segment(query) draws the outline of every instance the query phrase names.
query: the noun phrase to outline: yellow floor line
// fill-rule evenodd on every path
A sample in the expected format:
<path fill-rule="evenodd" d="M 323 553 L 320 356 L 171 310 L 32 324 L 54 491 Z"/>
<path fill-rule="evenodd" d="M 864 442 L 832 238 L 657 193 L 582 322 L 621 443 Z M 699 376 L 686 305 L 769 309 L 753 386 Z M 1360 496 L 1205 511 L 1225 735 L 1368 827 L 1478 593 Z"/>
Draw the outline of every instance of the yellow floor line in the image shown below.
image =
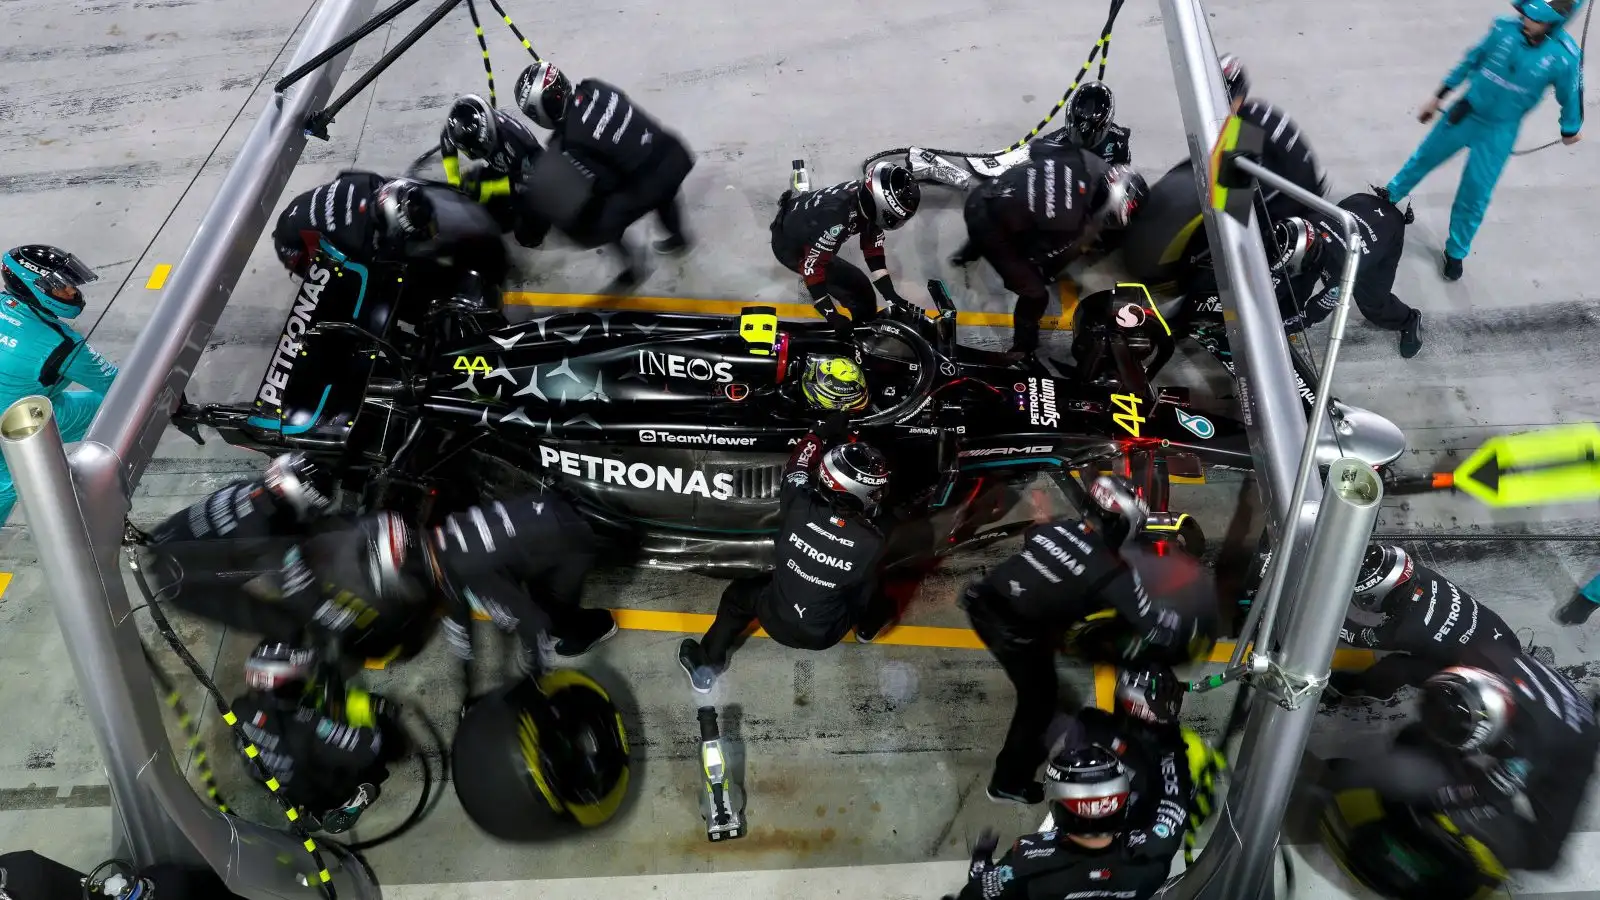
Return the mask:
<path fill-rule="evenodd" d="M 1096 708 L 1109 712 L 1113 710 L 1115 701 L 1116 670 L 1114 666 L 1103 664 L 1095 664 L 1094 669 L 1094 700 Z"/>
<path fill-rule="evenodd" d="M 160 264 L 155 266 L 146 284 L 147 289 L 154 290 L 160 290 L 163 286 L 173 267 L 171 264 Z"/>
<path fill-rule="evenodd" d="M 981 650 L 985 647 L 972 629 L 951 627 L 896 625 L 874 640 L 874 644 L 933 648 Z M 711 614 L 628 609 L 614 609 L 613 613 L 620 628 L 627 630 L 653 631 L 695 635 L 702 634 L 709 628 L 714 618 Z M 1375 659 L 1372 650 L 1338 649 L 1335 654 L 1333 668 L 1340 671 L 1354 671 L 1368 668 Z M 1233 642 L 1218 642 L 1207 661 L 1215 663 L 1228 661 L 1234 649 Z M 1101 694 L 1100 673 L 1097 667 L 1097 699 Z M 758 629 L 753 635 L 759 638 L 769 637 L 765 631 Z M 474 614 L 474 619 L 487 622 L 487 617 Z M 846 637 L 846 641 L 855 641 L 853 634 Z"/>
<path fill-rule="evenodd" d="M 672 312 L 717 315 L 737 315 L 745 306 L 762 305 L 775 307 L 780 318 L 793 319 L 821 318 L 814 308 L 807 304 L 751 301 L 537 292 L 506 292 L 503 296 L 504 304 L 518 306 L 579 309 L 611 309 L 668 313 Z M 1062 281 L 1058 286 L 1063 312 L 1061 316 L 1045 316 L 1040 327 L 1047 330 L 1069 330 L 1078 299 L 1075 287 Z M 1012 327 L 1013 316 L 1005 313 L 976 311 L 962 311 L 957 314 L 958 324 L 971 327 Z"/>
<path fill-rule="evenodd" d="M 3 599 L 5 593 L 13 577 L 12 573 L 0 572 L 0 599 Z"/>

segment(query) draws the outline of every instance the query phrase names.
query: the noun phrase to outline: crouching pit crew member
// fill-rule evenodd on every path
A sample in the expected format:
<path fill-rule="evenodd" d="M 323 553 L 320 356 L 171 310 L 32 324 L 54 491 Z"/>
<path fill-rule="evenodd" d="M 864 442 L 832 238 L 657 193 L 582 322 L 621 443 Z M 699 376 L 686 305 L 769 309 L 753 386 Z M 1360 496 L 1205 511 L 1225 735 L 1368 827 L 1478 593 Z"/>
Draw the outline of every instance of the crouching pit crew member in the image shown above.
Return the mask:
<path fill-rule="evenodd" d="M 650 116 L 619 88 L 592 77 L 574 84 L 550 62 L 540 62 L 525 69 L 515 86 L 519 107 L 536 125 L 551 130 L 550 157 L 524 177 L 531 195 L 541 202 L 564 208 L 545 211 L 569 236 L 587 248 L 609 244 L 620 252 L 626 265 L 617 283 L 632 286 L 644 276 L 623 238 L 627 228 L 653 211 L 667 235 L 653 244 L 657 253 L 681 254 L 689 249 L 679 198 L 681 187 L 695 165 L 686 143 Z"/>
<path fill-rule="evenodd" d="M 1134 852 L 1130 842 L 1129 817 L 1132 786 L 1129 775 L 1115 753 L 1097 745 L 1063 750 L 1051 760 L 1047 773 L 1053 830 L 1020 837 L 997 863 L 990 860 L 998 840 L 988 831 L 974 850 L 967 884 L 957 897 L 944 900 L 1031 900 L 1035 898 L 1072 898 L 1076 900 L 1141 900 L 1154 896 L 1166 882 L 1171 860 Z"/>
<path fill-rule="evenodd" d="M 1094 481 L 1084 519 L 1063 519 L 1036 526 L 1024 534 L 1023 550 L 968 586 L 961 601 L 978 635 L 1003 668 L 1017 693 L 1015 710 L 986 792 L 993 801 L 1035 804 L 1045 795 L 1036 775 L 1047 754 L 1046 732 L 1056 712 L 1059 687 L 1054 660 L 1067 627 L 1109 607 L 1126 623 L 1132 644 L 1121 651 L 1128 656 L 1147 654 L 1185 660 L 1211 637 L 1217 614 L 1215 590 L 1208 573 L 1196 561 L 1181 555 L 1159 557 L 1130 543 L 1143 526 L 1147 509 L 1129 481 L 1113 476 L 1101 476 Z"/>
<path fill-rule="evenodd" d="M 1074 144 L 1058 144 L 1046 141 L 1033 143 L 1030 161 L 981 184 L 968 194 L 963 211 L 969 240 L 951 261 L 960 267 L 984 258 L 1000 276 L 1006 289 L 1016 294 L 1012 358 L 1022 360 L 1038 350 L 1040 323 L 1050 302 L 1050 287 L 1069 263 L 1090 247 L 1104 227 L 1123 228 L 1149 192 L 1143 177 L 1126 166 L 1107 166 L 1097 155 Z"/>
<path fill-rule="evenodd" d="M 1322 784 L 1338 795 L 1324 813 L 1325 835 L 1351 875 L 1388 897 L 1463 900 L 1487 896 L 1514 870 L 1547 871 L 1557 866 L 1594 773 L 1600 737 L 1592 702 L 1561 674 L 1529 655 L 1504 654 L 1487 666 L 1452 666 L 1432 676 L 1424 686 L 1420 722 L 1403 729 L 1388 752 L 1374 757 L 1331 760 Z M 1381 817 L 1356 822 L 1346 815 L 1352 807 L 1351 792 L 1375 793 Z"/>
<path fill-rule="evenodd" d="M 1371 544 L 1360 569 L 1340 640 L 1349 645 L 1384 652 L 1373 666 L 1361 672 L 1336 672 L 1329 678 L 1329 690 L 1341 696 L 1388 699 L 1405 687 L 1416 687 L 1443 668 L 1458 665 L 1474 666 L 1521 654 L 1523 648 L 1507 622 L 1437 572 L 1415 563 L 1400 546 Z"/>
<path fill-rule="evenodd" d="M 537 138 L 523 123 L 494 108 L 480 96 L 468 94 L 457 99 L 452 106 L 440 136 L 440 151 L 447 182 L 486 207 L 500 224 L 502 232 L 510 231 L 519 245 L 531 249 L 541 245 L 550 227 L 549 221 L 539 214 L 523 186 L 523 177 L 540 159 L 544 150 Z M 460 160 L 462 156 L 482 164 L 463 173 Z"/>
<path fill-rule="evenodd" d="M 390 766 L 409 753 L 409 743 L 398 721 L 398 707 L 386 698 L 355 687 L 332 685 L 323 675 L 321 657 L 312 649 L 270 642 L 259 645 L 247 658 L 244 668 L 247 693 L 233 702 L 232 709 L 243 732 L 258 749 L 258 758 L 288 801 L 303 813 L 312 828 L 336 834 L 348 831 L 379 796 Z"/>
<path fill-rule="evenodd" d="M 842 332 L 876 317 L 878 309 L 876 291 L 890 306 L 907 307 L 911 304 L 898 294 L 886 266 L 885 233 L 902 227 L 916 212 L 920 203 L 920 188 L 906 168 L 886 161 L 875 164 L 863 179 L 804 193 L 784 192 L 779 198 L 777 214 L 770 226 L 772 252 L 782 265 L 803 277 L 816 311 Z M 851 235 L 859 235 L 861 250 L 870 275 L 836 256 Z"/>
<path fill-rule="evenodd" d="M 405 261 L 408 249 L 429 240 L 436 232 L 432 206 L 418 182 L 403 178 L 391 179 L 372 172 L 345 171 L 331 182 L 297 196 L 280 214 L 273 232 L 274 249 L 285 268 L 302 279 L 322 240 L 349 259 L 362 263 L 380 260 Z"/>
<path fill-rule="evenodd" d="M 677 654 L 695 692 L 708 693 L 727 664 L 734 642 L 756 621 L 778 643 L 797 649 L 820 651 L 833 647 L 854 627 L 858 641 L 871 642 L 894 613 L 881 591 L 879 567 L 886 547 L 880 508 L 888 490 L 888 462 L 878 450 L 849 436 L 847 409 L 865 407 L 865 388 L 855 400 L 835 382 L 824 396 L 809 388 L 807 398 L 833 404 L 839 409 L 819 429 L 801 438 L 786 468 L 780 491 L 781 527 L 774 570 L 769 576 L 733 581 L 724 592 L 714 622 L 700 641 L 685 639 Z"/>

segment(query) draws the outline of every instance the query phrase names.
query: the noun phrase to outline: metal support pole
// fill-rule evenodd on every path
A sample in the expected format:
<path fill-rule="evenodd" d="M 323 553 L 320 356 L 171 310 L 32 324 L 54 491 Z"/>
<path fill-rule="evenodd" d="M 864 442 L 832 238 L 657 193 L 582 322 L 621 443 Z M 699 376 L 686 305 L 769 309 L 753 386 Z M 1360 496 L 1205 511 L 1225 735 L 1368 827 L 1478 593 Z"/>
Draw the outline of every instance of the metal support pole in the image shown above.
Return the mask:
<path fill-rule="evenodd" d="M 1241 223 L 1211 209 L 1208 179 L 1211 150 L 1228 115 L 1228 104 L 1215 49 L 1200 0 L 1161 0 L 1161 7 L 1182 115 L 1222 300 L 1229 312 L 1227 327 L 1234 354 L 1238 394 L 1270 523 L 1281 544 L 1292 535 L 1309 536 L 1303 511 L 1289 506 L 1296 474 L 1295 465 L 1308 428 L 1299 396 L 1266 254 L 1255 222 Z M 1314 489 L 1306 499 L 1313 505 L 1318 498 Z"/>
<path fill-rule="evenodd" d="M 458 6 L 461 0 L 445 0 L 442 4 L 362 74 L 358 80 L 325 108 L 312 114 L 306 119 L 304 129 L 307 134 L 325 140 L 330 139 L 326 126 L 332 123 L 339 112 L 373 81 Z"/>
<path fill-rule="evenodd" d="M 1338 206 L 1247 159 L 1239 159 L 1234 162 L 1241 171 L 1340 222 L 1347 248 L 1341 273 L 1338 298 L 1321 380 L 1309 421 L 1318 424 L 1318 431 L 1327 426 L 1332 383 L 1346 326 L 1363 244 L 1355 217 Z M 1270 652 L 1270 641 L 1295 550 L 1293 542 L 1284 542 L 1270 561 L 1265 583 L 1251 612 L 1261 618 L 1254 649 L 1255 656 L 1264 657 Z M 1317 466 L 1318 434 L 1308 432 L 1302 448 L 1289 508 L 1301 508 Z M 1246 631 L 1236 647 L 1234 657 L 1241 657 L 1250 633 L 1247 619 Z"/>
<path fill-rule="evenodd" d="M 1257 691 L 1258 701 L 1238 756 L 1251 761 L 1229 790 L 1221 815 L 1229 831 L 1227 838 L 1213 837 L 1194 868 L 1160 896 L 1186 900 L 1248 900 L 1272 896 L 1272 872 L 1281 824 L 1317 710 L 1317 698 L 1327 681 L 1338 635 L 1363 555 L 1371 538 L 1383 492 L 1381 478 L 1363 461 L 1346 457 L 1331 465 L 1301 583 L 1306 586 L 1286 616 L 1281 653 L 1270 663 L 1263 678 L 1278 695 L 1276 702 L 1262 703 L 1269 691 Z"/>
<path fill-rule="evenodd" d="M 280 94 L 309 74 L 356 44 L 421 1 L 419 0 L 399 0 L 351 32 L 328 46 L 282 76 L 274 86 L 274 92 Z"/>
<path fill-rule="evenodd" d="M 83 444 L 66 459 L 48 402 L 39 397 L 21 401 L 0 417 L 0 446 L 12 470 L 49 585 L 69 656 L 112 786 L 118 849 L 140 867 L 160 862 L 209 865 L 242 897 L 308 900 L 322 894 L 302 881 L 312 862 L 297 840 L 287 834 L 224 815 L 203 803 L 180 773 L 160 717 L 120 568 L 121 543 L 132 490 L 167 427 L 171 413 L 305 145 L 300 122 L 329 95 L 348 54 L 338 56 L 290 93 L 269 98 L 131 353 Z M 371 12 L 376 0 L 324 0 L 310 21 L 290 66 L 297 66 L 359 24 Z M 333 879 L 341 899 L 377 898 L 378 890 L 359 868 L 340 867 Z"/>

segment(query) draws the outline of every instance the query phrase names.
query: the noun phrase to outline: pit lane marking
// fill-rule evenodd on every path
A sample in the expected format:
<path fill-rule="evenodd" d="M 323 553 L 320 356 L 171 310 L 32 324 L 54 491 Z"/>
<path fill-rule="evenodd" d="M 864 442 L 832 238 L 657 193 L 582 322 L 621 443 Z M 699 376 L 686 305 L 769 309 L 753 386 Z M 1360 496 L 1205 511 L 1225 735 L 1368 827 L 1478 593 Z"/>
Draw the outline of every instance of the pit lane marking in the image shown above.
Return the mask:
<path fill-rule="evenodd" d="M 873 644 L 949 649 L 984 650 L 984 645 L 972 629 L 932 626 L 896 625 L 874 640 Z M 678 633 L 695 635 L 704 633 L 715 618 L 709 614 L 652 610 L 612 609 L 619 628 L 626 630 Z M 1375 658 L 1373 651 L 1341 648 L 1334 652 L 1333 669 L 1339 671 L 1359 671 L 1371 666 Z M 1207 662 L 1222 663 L 1229 661 L 1236 645 L 1232 642 L 1217 642 Z M 1096 700 L 1101 699 L 1100 673 L 1096 672 Z M 1114 683 L 1114 671 L 1105 666 L 1110 679 L 1105 696 L 1109 697 L 1110 684 Z M 769 637 L 764 630 L 758 629 L 752 636 L 759 638 Z M 487 617 L 474 612 L 474 620 L 488 621 Z M 855 642 L 854 633 L 846 636 L 845 641 Z"/>
<path fill-rule="evenodd" d="M 746 306 L 757 303 L 776 308 L 778 317 L 785 319 L 817 319 L 821 316 L 808 304 L 750 301 L 537 292 L 505 292 L 503 296 L 504 304 L 531 307 L 628 310 L 634 311 L 723 315 L 739 315 Z M 1079 298 L 1074 287 L 1062 281 L 1058 287 L 1063 313 L 1058 316 L 1045 316 L 1040 327 L 1046 330 L 1070 331 L 1073 316 Z M 1013 315 L 1005 313 L 977 311 L 958 311 L 957 322 L 961 326 L 1012 328 Z"/>
<path fill-rule="evenodd" d="M 171 264 L 159 264 L 154 267 L 145 287 L 150 290 L 160 290 L 164 285 L 173 267 Z"/>

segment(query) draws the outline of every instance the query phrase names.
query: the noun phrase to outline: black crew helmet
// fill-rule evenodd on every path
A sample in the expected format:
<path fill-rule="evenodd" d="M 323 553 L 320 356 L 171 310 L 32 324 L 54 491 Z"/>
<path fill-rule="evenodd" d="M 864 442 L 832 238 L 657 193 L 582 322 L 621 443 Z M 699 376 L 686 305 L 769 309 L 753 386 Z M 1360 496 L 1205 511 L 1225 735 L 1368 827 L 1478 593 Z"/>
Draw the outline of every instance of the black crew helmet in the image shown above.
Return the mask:
<path fill-rule="evenodd" d="M 515 95 L 519 106 L 526 116 L 542 128 L 554 130 L 563 120 L 567 103 L 572 93 L 571 81 L 554 64 L 547 61 L 541 61 L 525 68 L 516 82 Z"/>
<path fill-rule="evenodd" d="M 1050 760 L 1045 771 L 1045 793 L 1053 807 L 1055 827 L 1064 833 L 1083 836 L 1115 834 L 1122 831 L 1127 820 L 1132 782 L 1116 753 L 1096 745 L 1059 750 Z"/>
<path fill-rule="evenodd" d="M 395 242 L 403 242 L 430 238 L 438 232 L 432 204 L 422 184 L 409 178 L 398 178 L 385 183 L 377 192 L 377 207 L 386 237 Z"/>
<path fill-rule="evenodd" d="M 473 94 L 467 94 L 458 98 L 453 104 L 448 114 L 445 129 L 448 137 L 464 155 L 471 159 L 486 160 L 494 153 L 499 144 L 498 125 L 493 107 L 483 97 Z"/>
<path fill-rule="evenodd" d="M 1134 718 L 1154 725 L 1168 725 L 1178 722 L 1185 690 L 1185 683 L 1179 679 L 1170 667 L 1159 663 L 1146 663 L 1141 665 L 1131 665 L 1119 669 L 1115 691 L 1115 700 L 1120 711 Z"/>
<path fill-rule="evenodd" d="M 1108 86 L 1098 80 L 1081 85 L 1073 94 L 1068 105 L 1068 123 L 1082 147 L 1092 148 L 1100 144 L 1105 138 L 1114 122 L 1115 110 L 1114 94 Z"/>
<path fill-rule="evenodd" d="M 307 522 L 327 512 L 331 505 L 335 481 L 332 471 L 315 462 L 303 452 L 295 451 L 275 457 L 268 465 L 263 474 L 263 484 L 273 496 L 291 509 L 300 521 Z"/>
<path fill-rule="evenodd" d="M 1275 253 L 1271 267 L 1272 271 L 1294 274 L 1307 270 L 1317 262 L 1326 239 L 1324 230 L 1316 223 L 1300 217 L 1287 217 L 1274 221 L 1273 226 Z"/>
<path fill-rule="evenodd" d="M 1251 86 L 1247 70 L 1242 61 L 1236 54 L 1228 53 L 1219 57 L 1219 65 L 1230 102 L 1240 102 L 1249 96 Z"/>
<path fill-rule="evenodd" d="M 277 695 L 299 696 L 315 684 L 320 658 L 316 649 L 281 642 L 263 642 L 252 651 L 244 665 L 245 685 L 251 690 Z"/>
<path fill-rule="evenodd" d="M 1369 612 L 1380 611 L 1385 600 L 1395 589 L 1410 580 L 1413 572 L 1413 562 L 1407 553 L 1398 546 L 1371 544 L 1366 551 L 1353 588 L 1352 602 L 1356 607 Z"/>
<path fill-rule="evenodd" d="M 1108 547 L 1118 549 L 1141 531 L 1149 515 L 1148 506 L 1130 480 L 1120 476 L 1100 474 L 1091 484 L 1088 491 L 1089 506 L 1084 510 L 1091 524 L 1101 535 Z"/>
<path fill-rule="evenodd" d="M 1436 673 L 1424 683 L 1420 711 L 1423 726 L 1434 740 L 1455 750 L 1466 752 L 1491 749 L 1505 736 L 1515 709 L 1515 703 L 1508 684 L 1500 677 L 1484 670 L 1465 666 L 1453 666 Z"/>
<path fill-rule="evenodd" d="M 878 227 L 886 231 L 900 228 L 915 214 L 920 204 L 920 188 L 907 167 L 888 161 L 880 161 L 871 167 L 864 178 L 859 196 L 860 211 Z"/>

